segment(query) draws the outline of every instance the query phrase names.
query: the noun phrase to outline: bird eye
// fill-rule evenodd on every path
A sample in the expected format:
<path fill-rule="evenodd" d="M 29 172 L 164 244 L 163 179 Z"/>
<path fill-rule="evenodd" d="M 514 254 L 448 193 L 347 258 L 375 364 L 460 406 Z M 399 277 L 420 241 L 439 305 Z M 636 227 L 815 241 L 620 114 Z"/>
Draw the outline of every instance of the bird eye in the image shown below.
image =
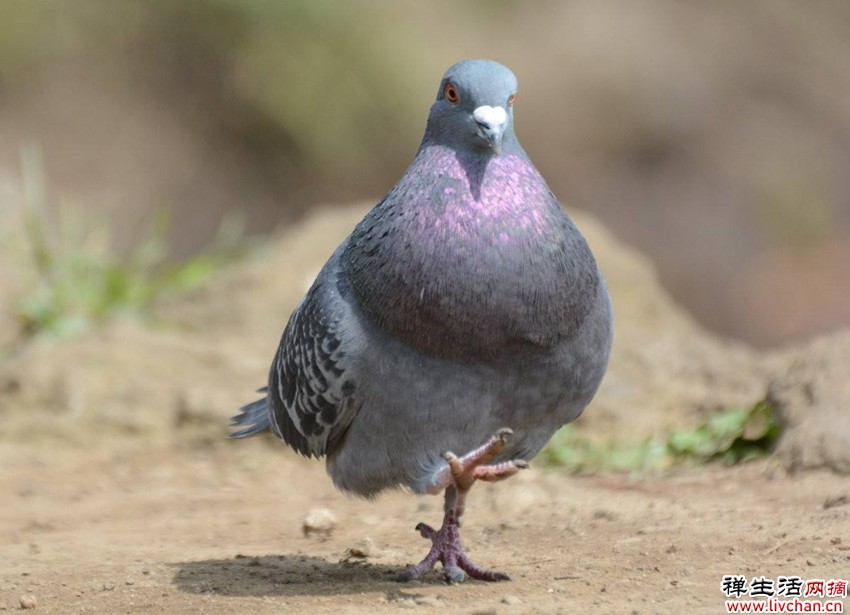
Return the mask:
<path fill-rule="evenodd" d="M 459 101 L 460 97 L 457 89 L 455 85 L 451 82 L 447 82 L 444 87 L 444 97 L 451 103 L 456 105 Z"/>
<path fill-rule="evenodd" d="M 508 98 L 507 103 L 508 106 L 512 106 L 513 105 L 517 95 L 518 94 L 514 93 Z"/>

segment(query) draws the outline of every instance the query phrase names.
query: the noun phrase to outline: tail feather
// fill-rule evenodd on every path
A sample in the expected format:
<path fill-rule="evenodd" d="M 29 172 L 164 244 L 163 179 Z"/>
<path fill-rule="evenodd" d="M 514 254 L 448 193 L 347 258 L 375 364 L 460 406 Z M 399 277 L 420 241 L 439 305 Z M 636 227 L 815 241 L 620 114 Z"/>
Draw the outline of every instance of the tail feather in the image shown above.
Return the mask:
<path fill-rule="evenodd" d="M 268 401 L 266 396 L 240 408 L 240 413 L 230 418 L 230 425 L 249 425 L 243 429 L 232 433 L 226 437 L 233 439 L 249 437 L 270 429 L 270 420 L 268 410 Z M 257 392 L 266 392 L 268 388 L 264 387 Z"/>

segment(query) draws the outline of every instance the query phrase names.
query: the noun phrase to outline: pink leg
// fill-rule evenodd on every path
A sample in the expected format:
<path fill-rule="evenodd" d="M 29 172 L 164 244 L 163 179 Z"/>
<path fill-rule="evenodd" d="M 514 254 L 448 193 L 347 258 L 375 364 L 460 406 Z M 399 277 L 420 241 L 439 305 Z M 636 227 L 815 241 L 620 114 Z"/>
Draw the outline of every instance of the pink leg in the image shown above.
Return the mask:
<path fill-rule="evenodd" d="M 435 474 L 429 494 L 445 488 L 445 514 L 442 526 L 439 531 L 421 522 L 415 528 L 425 538 L 430 539 L 433 544 L 426 557 L 418 564 L 405 571 L 397 580 L 404 581 L 421 578 L 435 567 L 437 561 L 442 562 L 444 578 L 451 583 L 463 582 L 468 574 L 472 578 L 489 581 L 509 580 L 508 575 L 480 567 L 467 556 L 460 539 L 459 528 L 467 494 L 476 480 L 492 482 L 507 478 L 528 467 L 527 462 L 520 460 L 503 462 L 495 465 L 485 465 L 499 454 L 504 448 L 507 436 L 513 432 L 509 429 L 501 429 L 488 443 L 459 458 L 450 452 L 445 454 L 448 465 Z"/>
<path fill-rule="evenodd" d="M 431 494 L 436 494 L 451 485 L 470 487 L 475 479 L 474 473 L 478 470 L 485 473 L 489 473 L 488 468 L 479 468 L 485 466 L 503 450 L 508 436 L 514 432 L 508 428 L 502 428 L 484 445 L 459 458 L 449 451 L 443 455 L 449 463 L 435 473 L 428 491 Z M 507 466 L 525 462 L 513 462 L 509 461 L 492 467 Z"/>
<path fill-rule="evenodd" d="M 466 553 L 460 540 L 459 529 L 453 510 L 449 509 L 445 514 L 443 524 L 440 530 L 435 530 L 431 527 L 423 523 L 418 524 L 416 528 L 422 536 L 431 540 L 433 544 L 425 558 L 418 564 L 409 568 L 398 577 L 398 581 L 407 581 L 421 578 L 433 569 L 438 560 L 442 563 L 444 578 L 451 583 L 459 583 L 464 581 L 467 575 L 475 579 L 490 581 L 511 580 L 507 574 L 482 568 L 473 562 Z M 447 498 L 452 497 L 447 494 Z"/>

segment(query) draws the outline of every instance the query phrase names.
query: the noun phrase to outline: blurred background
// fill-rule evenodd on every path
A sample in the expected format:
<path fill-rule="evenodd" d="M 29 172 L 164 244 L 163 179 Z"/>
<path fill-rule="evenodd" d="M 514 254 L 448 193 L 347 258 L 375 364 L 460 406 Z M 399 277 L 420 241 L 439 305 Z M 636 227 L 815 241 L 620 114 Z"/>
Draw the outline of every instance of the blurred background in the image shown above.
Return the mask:
<path fill-rule="evenodd" d="M 169 212 L 167 258 L 181 261 L 209 247 L 225 219 L 242 218 L 247 235 L 262 234 L 289 224 L 321 204 L 375 201 L 399 178 L 417 148 L 441 74 L 453 61 L 486 56 L 511 66 L 521 82 L 515 120 L 522 143 L 563 203 L 598 216 L 615 234 L 653 258 L 665 285 L 708 329 L 759 347 L 774 347 L 850 324 L 850 3 L 841 1 L 665 2 L 538 2 L 533 9 L 518 0 L 420 3 L 409 0 L 374 2 L 224 0 L 0 1 L 0 241 L 36 186 L 53 217 L 63 204 L 108 223 L 109 248 L 130 255 L 162 212 Z M 43 176 L 38 182 L 27 181 L 27 172 Z"/>

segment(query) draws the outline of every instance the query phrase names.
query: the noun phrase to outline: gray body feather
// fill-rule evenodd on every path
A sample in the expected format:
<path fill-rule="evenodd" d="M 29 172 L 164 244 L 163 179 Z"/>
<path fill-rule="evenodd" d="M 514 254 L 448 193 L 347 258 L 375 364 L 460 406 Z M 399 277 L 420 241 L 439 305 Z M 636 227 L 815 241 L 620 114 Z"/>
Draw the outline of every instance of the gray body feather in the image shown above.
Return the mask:
<path fill-rule="evenodd" d="M 595 394 L 606 368 L 612 340 L 611 306 L 607 290 L 590 250 L 508 128 L 498 156 L 457 139 L 455 131 L 442 130 L 446 103 L 437 97 L 420 151 L 403 177 L 333 254 L 291 317 L 270 370 L 267 397 L 244 407 L 234 424 L 254 424 L 232 435 L 240 438 L 268 429 L 305 456 L 326 456 L 329 474 L 340 489 L 368 496 L 390 487 L 405 486 L 424 493 L 446 450 L 462 454 L 482 444 L 500 428 L 509 427 L 514 433 L 498 460 L 533 458 L 559 427 L 577 418 Z M 456 69 L 461 90 L 466 73 L 483 70 L 488 79 L 501 76 L 509 94 L 516 82 L 503 66 L 487 64 Z M 503 90 L 468 95 L 505 96 Z"/>

